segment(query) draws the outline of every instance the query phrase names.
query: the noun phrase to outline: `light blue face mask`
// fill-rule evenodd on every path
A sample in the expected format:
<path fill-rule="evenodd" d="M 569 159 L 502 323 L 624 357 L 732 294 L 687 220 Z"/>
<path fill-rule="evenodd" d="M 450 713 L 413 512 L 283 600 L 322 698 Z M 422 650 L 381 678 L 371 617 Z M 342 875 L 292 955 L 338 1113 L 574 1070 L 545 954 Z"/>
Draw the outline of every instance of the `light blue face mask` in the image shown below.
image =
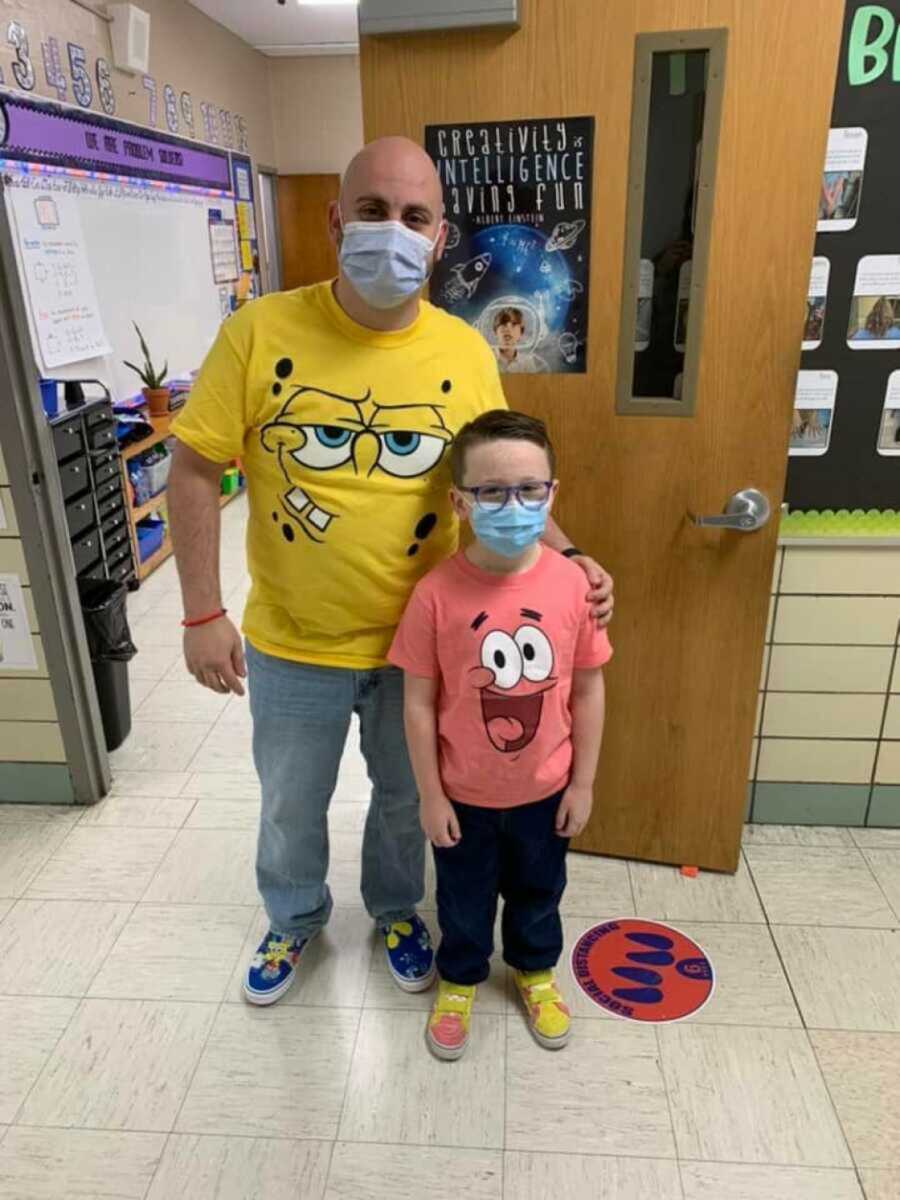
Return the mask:
<path fill-rule="evenodd" d="M 525 508 L 512 496 L 504 507 L 496 511 L 487 511 L 476 505 L 471 509 L 470 519 L 475 536 L 487 549 L 503 557 L 516 559 L 541 538 L 545 530 L 548 514 L 548 506 L 546 502 L 541 508 Z"/>
<path fill-rule="evenodd" d="M 429 259 L 437 243 L 395 221 L 363 222 L 345 223 L 339 254 L 341 270 L 359 296 L 374 309 L 387 310 L 400 306 L 423 287 L 430 273 Z"/>

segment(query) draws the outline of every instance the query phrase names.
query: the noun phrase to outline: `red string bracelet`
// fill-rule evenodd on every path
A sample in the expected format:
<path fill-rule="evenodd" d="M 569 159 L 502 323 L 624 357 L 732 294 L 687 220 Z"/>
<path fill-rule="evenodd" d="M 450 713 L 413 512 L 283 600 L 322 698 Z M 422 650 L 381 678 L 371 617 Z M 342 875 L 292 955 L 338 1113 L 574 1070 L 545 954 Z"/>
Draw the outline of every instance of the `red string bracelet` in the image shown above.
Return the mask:
<path fill-rule="evenodd" d="M 224 608 L 201 618 L 190 620 L 184 619 L 181 623 L 182 627 L 187 628 L 191 628 L 201 626 L 219 619 L 227 613 L 227 609 Z"/>

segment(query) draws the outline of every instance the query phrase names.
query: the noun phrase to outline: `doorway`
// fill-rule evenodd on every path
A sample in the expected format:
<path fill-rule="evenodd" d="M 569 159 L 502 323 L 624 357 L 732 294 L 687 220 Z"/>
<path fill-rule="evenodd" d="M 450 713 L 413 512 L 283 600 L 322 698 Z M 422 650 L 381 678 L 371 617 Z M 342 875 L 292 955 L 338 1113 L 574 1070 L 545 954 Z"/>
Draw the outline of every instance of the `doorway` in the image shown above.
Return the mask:
<path fill-rule="evenodd" d="M 548 123 L 575 115 L 595 118 L 585 373 L 514 375 L 504 382 L 509 404 L 545 418 L 560 454 L 560 523 L 573 540 L 611 569 L 617 581 L 616 656 L 608 671 L 609 711 L 593 816 L 577 850 L 731 871 L 737 866 L 778 521 L 741 524 L 747 489 L 761 492 L 776 515 L 782 496 L 801 331 L 843 10 L 840 0 L 826 0 L 812 25 L 797 6 L 693 0 L 678 4 L 522 0 L 521 28 L 362 39 L 361 55 L 365 140 L 399 132 L 422 142 L 427 125 L 473 128 L 492 122 Z M 685 220 L 691 228 L 692 273 L 676 272 L 670 293 L 672 334 L 651 378 L 635 368 L 645 219 L 670 186 L 652 173 L 654 152 L 665 140 L 647 119 L 671 106 L 650 101 L 655 83 L 687 98 L 677 137 L 693 157 L 671 195 L 677 241 Z M 447 200 L 464 214 L 469 194 L 464 186 Z M 691 519 L 732 517 L 731 528 Z M 654 55 L 683 56 L 677 63 L 654 62 Z"/>
<path fill-rule="evenodd" d="M 260 166 L 258 173 L 258 188 L 260 199 L 260 220 L 262 228 L 261 267 L 264 291 L 269 292 L 282 290 L 282 279 L 280 237 L 278 224 L 276 191 L 277 185 L 277 174 L 273 169 Z"/>
<path fill-rule="evenodd" d="M 282 275 L 282 288 L 289 289 L 309 285 L 334 277 L 338 271 L 334 249 L 329 239 L 323 236 L 327 223 L 328 205 L 339 197 L 340 176 L 336 174 L 296 174 L 277 176 L 277 218 L 280 240 Z"/>

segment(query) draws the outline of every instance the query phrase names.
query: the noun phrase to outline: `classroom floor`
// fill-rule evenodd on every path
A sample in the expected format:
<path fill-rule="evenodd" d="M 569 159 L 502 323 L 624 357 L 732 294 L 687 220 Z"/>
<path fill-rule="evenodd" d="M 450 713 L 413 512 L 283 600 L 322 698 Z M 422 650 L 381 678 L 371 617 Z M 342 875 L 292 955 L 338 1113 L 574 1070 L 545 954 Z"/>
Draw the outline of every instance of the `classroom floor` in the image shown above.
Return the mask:
<path fill-rule="evenodd" d="M 264 927 L 252 872 L 258 800 L 246 703 L 199 690 L 180 665 L 179 599 L 173 563 L 165 564 L 131 600 L 132 631 L 142 651 L 133 664 L 134 733 L 113 758 L 114 788 L 107 801 L 83 811 L 0 807 L 0 1200 L 418 1200 L 447 1195 L 469 1200 L 885 1200 L 900 1194 L 900 831 L 755 827 L 748 830 L 737 876 L 685 879 L 672 869 L 573 855 L 563 909 L 568 940 L 600 919 L 632 914 L 668 920 L 697 939 L 715 963 L 718 992 L 697 1019 L 664 1028 L 608 1018 L 566 983 L 576 1019 L 573 1042 L 556 1055 L 535 1046 L 511 997 L 501 962 L 478 994 L 470 1051 L 458 1064 L 439 1064 L 424 1049 L 423 1024 L 430 997 L 405 995 L 391 983 L 358 894 L 359 848 L 366 803 L 365 774 L 355 745 L 349 745 L 331 815 L 334 920 L 306 956 L 299 983 L 275 1009 L 255 1010 L 240 1000 L 240 974 Z M 231 611 L 238 610 L 247 584 L 242 565 L 245 502 L 224 510 L 223 569 Z M 432 882 L 424 912 L 434 930 Z"/>

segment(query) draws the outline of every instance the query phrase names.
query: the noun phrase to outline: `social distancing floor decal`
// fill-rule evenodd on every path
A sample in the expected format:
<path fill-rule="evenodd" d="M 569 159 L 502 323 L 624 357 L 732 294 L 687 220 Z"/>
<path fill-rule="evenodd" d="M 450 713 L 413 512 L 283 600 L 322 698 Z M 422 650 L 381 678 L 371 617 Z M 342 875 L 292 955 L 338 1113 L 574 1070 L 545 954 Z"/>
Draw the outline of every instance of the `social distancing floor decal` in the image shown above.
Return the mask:
<path fill-rule="evenodd" d="M 713 967 L 703 949 L 688 936 L 673 927 L 657 922 L 623 917 L 596 925 L 581 934 L 572 951 L 571 966 L 575 981 L 592 1001 L 611 1014 L 624 1019 L 654 1023 L 679 1021 L 698 1012 L 711 999 L 715 984 Z"/>

